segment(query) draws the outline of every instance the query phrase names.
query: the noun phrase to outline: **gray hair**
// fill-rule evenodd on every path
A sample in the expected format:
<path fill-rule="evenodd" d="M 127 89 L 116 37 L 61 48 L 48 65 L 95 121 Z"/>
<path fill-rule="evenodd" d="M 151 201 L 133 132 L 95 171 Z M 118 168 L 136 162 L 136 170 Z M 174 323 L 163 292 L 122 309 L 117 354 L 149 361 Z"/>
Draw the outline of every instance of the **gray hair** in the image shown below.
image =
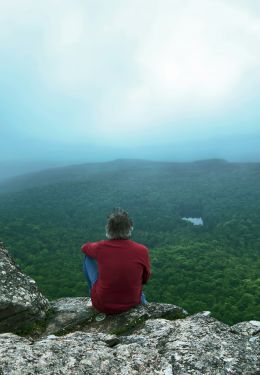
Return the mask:
<path fill-rule="evenodd" d="M 111 214 L 107 217 L 107 223 L 105 228 L 106 230 L 106 237 L 109 239 L 129 239 L 131 236 L 133 228 L 133 222 L 131 218 L 129 217 L 127 212 L 121 208 L 115 208 Z"/>

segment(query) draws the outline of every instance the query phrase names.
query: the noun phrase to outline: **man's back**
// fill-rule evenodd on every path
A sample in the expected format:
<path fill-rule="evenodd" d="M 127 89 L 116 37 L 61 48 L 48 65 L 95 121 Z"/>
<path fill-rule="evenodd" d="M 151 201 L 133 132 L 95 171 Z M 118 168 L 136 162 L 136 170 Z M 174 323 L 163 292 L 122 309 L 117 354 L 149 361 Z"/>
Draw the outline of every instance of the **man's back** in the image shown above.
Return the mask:
<path fill-rule="evenodd" d="M 82 251 L 87 255 L 97 260 L 98 268 L 98 279 L 91 291 L 91 298 L 94 307 L 100 311 L 110 314 L 117 313 L 128 310 L 130 308 L 139 304 L 141 299 L 142 285 L 146 283 L 150 275 L 150 264 L 148 250 L 146 247 L 131 240 L 125 239 L 116 239 L 112 240 L 108 240 L 92 243 L 87 243 L 82 246 Z"/>

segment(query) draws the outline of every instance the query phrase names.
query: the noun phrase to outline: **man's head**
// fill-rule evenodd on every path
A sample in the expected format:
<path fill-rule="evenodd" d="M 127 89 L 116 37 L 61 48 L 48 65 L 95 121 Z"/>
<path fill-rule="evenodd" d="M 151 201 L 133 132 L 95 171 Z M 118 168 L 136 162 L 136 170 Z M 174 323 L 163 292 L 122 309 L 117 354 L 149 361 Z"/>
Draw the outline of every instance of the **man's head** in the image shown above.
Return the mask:
<path fill-rule="evenodd" d="M 107 220 L 106 229 L 106 235 L 108 239 L 126 239 L 130 238 L 133 228 L 133 222 L 131 218 L 129 217 L 127 212 L 120 208 L 117 208 L 113 210 L 113 212 L 108 216 Z"/>

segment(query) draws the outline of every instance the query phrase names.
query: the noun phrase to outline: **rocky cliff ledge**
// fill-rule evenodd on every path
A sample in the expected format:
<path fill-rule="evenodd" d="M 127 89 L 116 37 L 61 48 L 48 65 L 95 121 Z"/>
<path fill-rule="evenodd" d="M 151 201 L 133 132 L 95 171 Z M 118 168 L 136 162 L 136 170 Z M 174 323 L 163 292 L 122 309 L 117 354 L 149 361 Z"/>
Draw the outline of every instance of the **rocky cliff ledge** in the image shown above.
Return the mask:
<path fill-rule="evenodd" d="M 46 314 L 50 307 L 48 300 L 40 293 L 34 280 L 22 273 L 17 266 L 1 243 L 0 244 L 0 333 L 6 331 L 13 331 L 27 324 L 37 321 L 45 320 Z"/>
<path fill-rule="evenodd" d="M 260 323 L 255 321 L 242 322 L 233 326 L 229 326 L 211 317 L 210 312 L 203 312 L 190 316 L 180 307 L 169 304 L 150 303 L 145 306 L 138 306 L 125 313 L 107 316 L 104 320 L 99 321 L 99 314 L 92 307 L 89 298 L 65 298 L 50 302 L 40 293 L 34 281 L 21 273 L 4 248 L 0 246 L 0 333 L 0 375 L 62 374 L 121 375 L 144 374 L 185 375 L 189 374 L 208 375 L 234 374 L 253 375 L 260 374 L 259 359 Z"/>

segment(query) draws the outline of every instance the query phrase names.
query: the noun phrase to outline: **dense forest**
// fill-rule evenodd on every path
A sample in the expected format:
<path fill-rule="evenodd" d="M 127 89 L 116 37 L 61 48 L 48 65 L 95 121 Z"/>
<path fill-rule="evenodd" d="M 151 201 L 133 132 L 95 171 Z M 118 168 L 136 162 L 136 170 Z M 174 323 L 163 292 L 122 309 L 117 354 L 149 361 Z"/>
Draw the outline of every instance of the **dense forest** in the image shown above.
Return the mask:
<path fill-rule="evenodd" d="M 149 247 L 152 264 L 152 276 L 144 291 L 148 300 L 181 305 L 191 313 L 209 309 L 215 317 L 230 324 L 245 320 L 260 319 L 260 256 L 260 163 L 231 163 L 221 160 L 210 160 L 188 163 L 154 162 L 138 160 L 119 160 L 105 163 L 93 163 L 48 170 L 11 179 L 0 185 L 0 237 L 25 273 L 33 277 L 38 283 L 42 291 L 51 299 L 67 296 L 83 296 L 88 293 L 82 270 L 83 256 L 80 249 L 84 242 L 104 239 L 104 228 L 107 216 L 114 207 L 122 207 L 127 210 L 134 221 L 134 230 L 132 239 Z M 185 217 L 202 217 L 204 225 L 195 225 L 181 219 Z"/>

